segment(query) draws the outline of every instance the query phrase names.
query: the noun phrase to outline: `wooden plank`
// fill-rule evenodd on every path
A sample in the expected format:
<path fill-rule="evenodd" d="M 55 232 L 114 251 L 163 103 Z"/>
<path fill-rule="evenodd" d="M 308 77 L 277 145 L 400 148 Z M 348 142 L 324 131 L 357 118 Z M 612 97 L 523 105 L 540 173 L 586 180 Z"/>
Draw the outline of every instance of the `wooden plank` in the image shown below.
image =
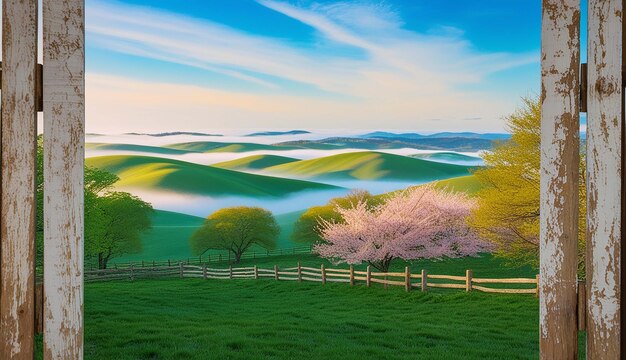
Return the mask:
<path fill-rule="evenodd" d="M 620 240 L 621 236 L 622 196 L 622 110 L 623 93 L 622 82 L 622 1 L 608 1 L 590 0 L 589 4 L 588 65 L 587 158 L 587 252 L 588 257 L 586 273 L 588 282 L 587 287 L 588 306 L 587 329 L 587 355 L 589 359 L 620 359 L 620 279 L 621 257 Z"/>
<path fill-rule="evenodd" d="M 465 284 L 452 284 L 432 283 L 428 283 L 427 285 L 428 287 L 439 288 L 446 288 L 461 289 L 465 289 Z"/>
<path fill-rule="evenodd" d="M 429 276 L 427 272 L 427 270 L 423 269 L 421 271 L 421 290 L 422 292 L 426 292 L 427 291 L 428 285 L 427 281 Z"/>
<path fill-rule="evenodd" d="M 471 292 L 472 290 L 472 270 L 468 270 L 470 269 L 466 270 L 466 292 Z"/>
<path fill-rule="evenodd" d="M 45 247 L 44 252 L 44 294 L 45 298 L 44 359 L 83 359 L 83 266 L 84 232 L 83 228 L 84 170 L 85 99 L 84 86 L 85 75 L 84 30 L 84 0 L 43 0 L 43 42 L 44 72 L 43 77 L 44 115 L 44 185 L 45 189 L 44 208 Z"/>
<path fill-rule="evenodd" d="M 540 271 L 542 278 L 540 286 L 540 358 L 545 359 L 577 359 L 576 296 L 579 154 L 579 101 L 580 95 L 579 82 L 580 44 L 580 0 L 544 0 L 542 17 L 541 70 L 542 87 L 541 98 L 541 119 L 540 244 Z M 475 286 L 474 289 L 485 291 L 482 287 Z"/>
<path fill-rule="evenodd" d="M 537 278 L 531 279 L 533 278 L 503 278 L 499 279 L 479 278 L 474 278 L 471 280 L 475 283 L 509 283 L 532 284 L 537 284 Z"/>
<path fill-rule="evenodd" d="M 460 281 L 465 281 L 467 277 L 463 276 L 459 276 L 441 275 L 429 275 L 427 276 L 431 279 L 442 279 Z"/>
<path fill-rule="evenodd" d="M 36 105 L 35 90 L 37 50 L 37 0 L 3 0 L 2 62 L 3 73 L 2 86 L 1 157 L 0 248 L 0 359 L 32 359 L 34 352 L 35 225 L 36 141 Z"/>
<path fill-rule="evenodd" d="M 473 289 L 476 290 L 491 293 L 497 293 L 518 294 L 533 294 L 535 293 L 535 289 L 500 289 L 490 288 L 479 286 L 474 286 Z M 553 357 L 556 359 L 561 359 L 562 357 Z"/>

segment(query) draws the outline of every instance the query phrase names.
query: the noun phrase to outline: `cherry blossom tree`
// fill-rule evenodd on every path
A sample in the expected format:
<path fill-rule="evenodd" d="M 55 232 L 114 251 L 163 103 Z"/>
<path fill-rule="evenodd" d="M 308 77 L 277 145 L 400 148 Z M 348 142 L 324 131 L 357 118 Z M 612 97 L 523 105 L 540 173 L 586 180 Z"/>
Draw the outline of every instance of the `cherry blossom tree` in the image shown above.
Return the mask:
<path fill-rule="evenodd" d="M 479 239 L 478 235 L 467 225 L 466 219 L 476 203 L 464 194 L 438 190 L 430 185 L 426 185 L 409 189 L 389 198 L 382 204 L 372 209 L 362 200 L 349 208 L 336 208 L 343 218 L 343 222 L 320 220 L 321 232 L 325 242 L 314 247 L 321 256 L 340 263 L 356 264 L 366 262 L 385 273 L 394 259 L 410 260 L 428 258 L 452 258 L 470 256 L 490 250 L 490 245 Z"/>

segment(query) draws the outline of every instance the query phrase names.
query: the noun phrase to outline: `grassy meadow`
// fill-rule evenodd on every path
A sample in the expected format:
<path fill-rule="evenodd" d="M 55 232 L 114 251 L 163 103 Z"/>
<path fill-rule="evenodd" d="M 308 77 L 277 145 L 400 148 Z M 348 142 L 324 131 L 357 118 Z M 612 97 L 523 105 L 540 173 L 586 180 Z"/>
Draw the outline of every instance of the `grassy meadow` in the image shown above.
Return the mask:
<path fill-rule="evenodd" d="M 330 359 L 534 359 L 538 357 L 538 301 L 533 295 L 466 293 L 460 290 L 436 289 L 427 293 L 416 291 L 407 294 L 402 287 L 383 288 L 375 283 L 370 289 L 361 284 L 351 287 L 346 284 L 275 281 L 270 279 L 229 281 L 192 279 L 165 279 L 85 284 L 85 359 Z M 415 269 L 425 268 L 432 274 L 462 274 L 470 267 L 476 276 L 488 277 L 533 276 L 537 271 L 529 267 L 507 267 L 503 260 L 484 254 L 480 257 L 437 261 L 420 261 L 409 264 Z M 286 256 L 243 261 L 242 266 L 254 264 L 270 268 L 275 263 L 282 267 L 292 266 L 299 261 L 308 266 L 319 266 L 321 260 L 313 256 Z M 394 266 L 395 271 L 403 268 L 406 264 L 398 261 Z"/>

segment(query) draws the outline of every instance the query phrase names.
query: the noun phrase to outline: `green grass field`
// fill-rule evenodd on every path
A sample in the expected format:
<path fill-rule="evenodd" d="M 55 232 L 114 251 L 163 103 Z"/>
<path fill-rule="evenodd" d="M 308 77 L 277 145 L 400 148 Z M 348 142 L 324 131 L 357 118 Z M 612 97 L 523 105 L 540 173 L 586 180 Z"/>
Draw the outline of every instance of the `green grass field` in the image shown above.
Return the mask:
<path fill-rule="evenodd" d="M 329 185 L 306 181 L 280 178 L 251 174 L 175 160 L 154 157 L 126 155 L 117 155 L 88 158 L 86 161 L 87 165 L 106 170 L 116 174 L 121 178 L 116 186 L 122 189 L 132 189 L 163 190 L 186 194 L 217 196 L 233 195 L 259 197 L 280 197 L 291 193 L 308 190 L 326 190 L 337 188 Z"/>
<path fill-rule="evenodd" d="M 133 359 L 364 359 L 536 359 L 538 355 L 538 300 L 532 295 L 490 294 L 441 289 L 426 293 L 415 291 L 406 294 L 401 287 L 384 288 L 376 285 L 369 288 L 362 285 L 303 283 L 267 280 L 228 280 L 173 279 L 169 280 L 145 280 L 132 282 L 86 283 L 85 288 L 85 359 Z M 412 264 L 416 268 L 423 266 L 433 273 L 453 274 L 470 267 L 477 277 L 531 276 L 536 272 L 529 268 L 505 268 L 501 261 L 490 256 L 478 258 L 459 259 L 442 262 L 423 262 Z M 310 257 L 286 257 L 258 260 L 254 263 L 263 265 L 263 261 L 289 266 L 300 260 L 305 264 L 318 264 L 320 260 Z M 405 266 L 399 262 L 394 268 Z"/>
<path fill-rule="evenodd" d="M 314 179 L 333 178 L 331 179 L 388 180 L 431 181 L 448 178 L 468 175 L 473 167 L 434 162 L 397 155 L 375 152 L 365 151 L 328 156 L 314 159 L 298 161 L 266 168 L 267 173 L 293 176 L 301 178 Z"/>

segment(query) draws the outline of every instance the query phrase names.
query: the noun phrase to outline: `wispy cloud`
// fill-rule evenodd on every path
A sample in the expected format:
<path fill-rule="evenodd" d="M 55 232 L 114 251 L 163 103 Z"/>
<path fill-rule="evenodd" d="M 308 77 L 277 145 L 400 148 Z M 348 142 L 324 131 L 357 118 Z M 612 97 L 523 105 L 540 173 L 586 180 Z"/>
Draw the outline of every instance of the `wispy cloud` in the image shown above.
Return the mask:
<path fill-rule="evenodd" d="M 246 106 L 245 115 L 265 119 L 265 110 L 278 111 L 275 117 L 280 119 L 283 113 L 293 121 L 318 116 L 312 126 L 360 121 L 371 127 L 383 118 L 396 128 L 418 127 L 417 121 L 434 117 L 449 120 L 451 126 L 462 126 L 462 119 L 478 117 L 492 121 L 502 115 L 507 104 L 493 105 L 493 99 L 502 95 L 475 90 L 463 90 L 469 84 L 476 88 L 492 73 L 539 61 L 538 54 L 481 53 L 475 50 L 458 29 L 421 33 L 404 30 L 401 15 L 384 2 L 339 2 L 328 4 L 309 3 L 305 6 L 283 1 L 257 0 L 263 6 L 308 26 L 317 34 L 319 41 L 306 47 L 285 40 L 248 33 L 218 23 L 147 8 L 131 6 L 111 1 L 93 0 L 88 3 L 87 31 L 90 44 L 118 52 L 190 66 L 228 76 L 251 85 L 249 91 L 229 92 L 216 86 L 210 89 L 185 86 L 185 92 L 200 91 L 220 94 L 220 98 L 240 110 Z M 324 96 L 292 94 L 291 89 L 299 84 L 318 89 Z M 359 50 L 363 56 L 350 56 L 333 51 L 338 45 Z M 204 111 L 217 117 L 213 101 L 198 99 L 205 102 Z M 302 106 L 296 109 L 286 103 L 275 103 L 275 99 Z M 125 79 L 140 87 L 144 82 Z M 175 83 L 168 87 L 160 84 L 174 92 Z M 102 75 L 97 75 L 98 82 L 104 81 Z"/>

